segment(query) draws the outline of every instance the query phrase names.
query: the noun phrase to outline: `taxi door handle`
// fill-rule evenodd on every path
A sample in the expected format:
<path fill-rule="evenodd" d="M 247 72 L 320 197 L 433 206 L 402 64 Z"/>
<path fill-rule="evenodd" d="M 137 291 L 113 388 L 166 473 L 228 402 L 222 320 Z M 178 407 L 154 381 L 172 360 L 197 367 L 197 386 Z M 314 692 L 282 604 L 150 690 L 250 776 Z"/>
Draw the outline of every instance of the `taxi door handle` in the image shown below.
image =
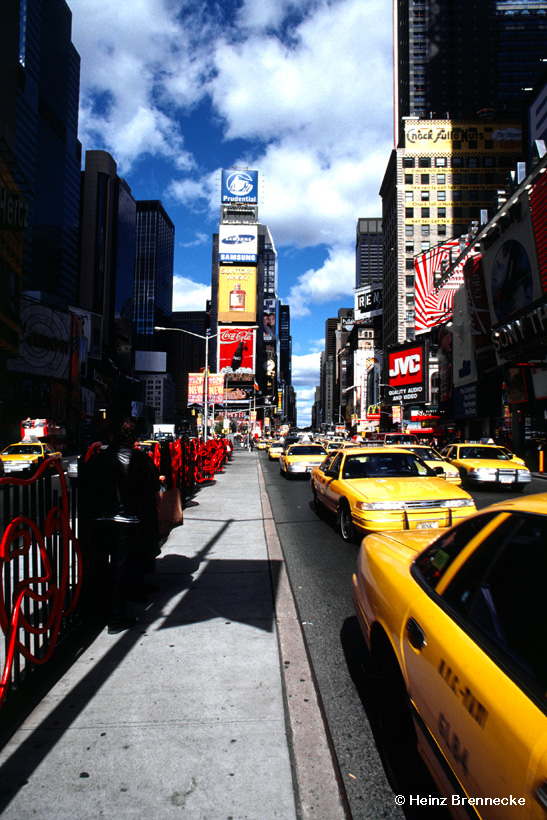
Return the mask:
<path fill-rule="evenodd" d="M 426 645 L 426 640 L 424 632 L 414 618 L 409 618 L 406 624 L 406 630 L 410 644 L 416 649 L 419 650 Z"/>

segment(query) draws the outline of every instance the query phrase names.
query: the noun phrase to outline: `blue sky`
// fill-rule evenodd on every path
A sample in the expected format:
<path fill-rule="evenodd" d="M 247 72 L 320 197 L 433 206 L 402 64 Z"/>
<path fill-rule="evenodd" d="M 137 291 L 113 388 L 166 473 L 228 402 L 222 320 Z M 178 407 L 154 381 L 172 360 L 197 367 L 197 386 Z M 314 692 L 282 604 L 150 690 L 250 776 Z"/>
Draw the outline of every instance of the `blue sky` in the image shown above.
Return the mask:
<path fill-rule="evenodd" d="M 260 171 L 259 218 L 272 232 L 279 259 L 278 296 L 291 306 L 291 329 L 293 340 L 293 382 L 298 395 L 298 423 L 308 424 L 315 386 L 319 383 L 319 352 L 323 349 L 325 320 L 341 307 L 353 307 L 355 226 L 359 217 L 382 215 L 378 192 L 393 143 L 392 13 L 390 0 L 236 0 L 220 2 L 183 0 L 67 0 L 73 15 L 72 39 L 81 57 L 80 119 L 79 132 L 84 150 L 109 150 L 136 199 L 160 198 L 176 226 L 174 310 L 203 309 L 210 292 L 211 236 L 218 228 L 220 208 L 220 170 L 242 166 Z"/>

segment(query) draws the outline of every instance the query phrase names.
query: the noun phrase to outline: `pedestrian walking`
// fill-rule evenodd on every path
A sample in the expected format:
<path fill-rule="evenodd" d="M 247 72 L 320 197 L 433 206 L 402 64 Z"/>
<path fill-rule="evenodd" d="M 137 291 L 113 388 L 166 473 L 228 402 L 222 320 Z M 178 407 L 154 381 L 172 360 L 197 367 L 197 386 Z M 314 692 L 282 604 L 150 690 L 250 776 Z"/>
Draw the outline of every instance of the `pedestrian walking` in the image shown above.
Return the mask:
<path fill-rule="evenodd" d="M 152 459 L 144 452 L 134 447 L 137 437 L 136 426 L 132 420 L 126 418 L 115 431 L 111 445 L 88 458 L 82 469 L 81 496 L 87 528 L 88 553 L 89 557 L 88 600 L 98 616 L 106 617 L 109 634 L 116 634 L 135 625 L 135 618 L 128 612 L 127 601 L 133 600 L 146 601 L 146 587 L 143 576 L 152 570 L 155 558 L 159 551 L 159 533 L 156 508 L 156 495 L 160 487 L 159 472 Z"/>

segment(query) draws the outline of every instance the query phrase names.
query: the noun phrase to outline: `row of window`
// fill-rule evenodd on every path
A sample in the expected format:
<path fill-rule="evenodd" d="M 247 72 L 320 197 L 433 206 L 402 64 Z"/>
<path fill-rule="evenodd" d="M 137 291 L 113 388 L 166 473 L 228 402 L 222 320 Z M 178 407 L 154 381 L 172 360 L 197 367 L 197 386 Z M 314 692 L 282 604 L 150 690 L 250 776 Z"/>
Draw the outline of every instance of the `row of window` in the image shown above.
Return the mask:
<path fill-rule="evenodd" d="M 500 157 L 490 156 L 438 156 L 434 157 L 426 156 L 415 157 L 406 155 L 403 159 L 403 168 L 430 168 L 434 167 L 439 168 L 476 168 L 483 167 L 487 168 L 503 166 L 501 167 L 508 167 L 508 161 Z"/>

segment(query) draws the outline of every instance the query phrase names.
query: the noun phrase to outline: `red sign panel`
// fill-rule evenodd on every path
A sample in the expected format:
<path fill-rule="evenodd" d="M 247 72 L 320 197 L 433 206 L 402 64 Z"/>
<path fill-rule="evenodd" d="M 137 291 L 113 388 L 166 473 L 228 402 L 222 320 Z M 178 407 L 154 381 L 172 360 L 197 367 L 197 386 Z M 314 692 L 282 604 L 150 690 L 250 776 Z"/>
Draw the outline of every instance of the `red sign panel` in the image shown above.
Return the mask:
<path fill-rule="evenodd" d="M 389 353 L 389 381 L 390 387 L 400 387 L 420 383 L 424 380 L 423 346 L 417 346 L 417 347 L 400 350 Z"/>
<path fill-rule="evenodd" d="M 221 327 L 219 333 L 219 371 L 226 374 L 237 373 L 255 373 L 255 330 L 243 327 Z"/>

